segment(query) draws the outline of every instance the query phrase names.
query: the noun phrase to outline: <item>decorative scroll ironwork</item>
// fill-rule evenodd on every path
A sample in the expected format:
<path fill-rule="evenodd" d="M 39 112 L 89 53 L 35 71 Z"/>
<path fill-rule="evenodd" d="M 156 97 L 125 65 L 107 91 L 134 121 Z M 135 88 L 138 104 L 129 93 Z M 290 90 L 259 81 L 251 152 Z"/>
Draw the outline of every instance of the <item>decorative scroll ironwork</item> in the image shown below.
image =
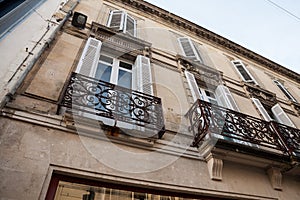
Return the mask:
<path fill-rule="evenodd" d="M 194 134 L 194 140 L 192 146 L 198 146 L 207 134 L 211 133 L 220 135 L 219 137 L 232 142 L 260 148 L 279 151 L 283 153 L 288 153 L 292 155 L 296 153 L 300 156 L 300 130 L 298 129 L 274 122 L 269 122 L 244 114 L 209 103 L 201 100 L 197 100 L 190 109 L 187 114 L 190 124 L 189 130 Z"/>
<path fill-rule="evenodd" d="M 162 137 L 164 128 L 164 124 L 161 100 L 160 98 L 149 95 L 118 86 L 113 84 L 91 78 L 74 72 L 71 76 L 69 83 L 66 89 L 62 101 L 60 105 L 80 111 L 84 114 L 89 114 L 101 116 L 128 123 L 159 131 L 159 137 Z"/>
<path fill-rule="evenodd" d="M 276 131 L 278 131 L 290 153 L 294 153 L 298 154 L 299 157 L 300 155 L 300 130 L 283 124 L 275 123 L 273 121 L 273 126 L 275 126 Z"/>

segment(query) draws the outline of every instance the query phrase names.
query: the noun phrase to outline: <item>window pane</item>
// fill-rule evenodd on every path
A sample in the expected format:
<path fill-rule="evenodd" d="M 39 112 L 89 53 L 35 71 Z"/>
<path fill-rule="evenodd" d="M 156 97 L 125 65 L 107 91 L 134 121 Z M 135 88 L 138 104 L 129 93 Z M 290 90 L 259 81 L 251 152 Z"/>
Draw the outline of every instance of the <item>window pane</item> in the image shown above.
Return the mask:
<path fill-rule="evenodd" d="M 252 80 L 252 79 L 245 69 L 244 69 L 242 65 L 238 65 L 236 66 L 239 71 L 246 81 L 248 81 Z"/>
<path fill-rule="evenodd" d="M 111 64 L 113 63 L 113 58 L 107 56 L 101 55 L 100 58 L 101 61 Z"/>
<path fill-rule="evenodd" d="M 98 67 L 96 71 L 95 77 L 96 79 L 108 82 L 110 82 L 110 80 L 112 68 L 111 66 L 101 63 L 100 64 L 99 62 Z"/>
<path fill-rule="evenodd" d="M 119 66 L 126 69 L 131 70 L 132 70 L 132 65 L 121 61 L 120 62 Z"/>
<path fill-rule="evenodd" d="M 124 87 L 131 89 L 132 81 L 132 76 L 131 72 L 128 72 L 120 69 L 118 75 L 118 85 Z"/>

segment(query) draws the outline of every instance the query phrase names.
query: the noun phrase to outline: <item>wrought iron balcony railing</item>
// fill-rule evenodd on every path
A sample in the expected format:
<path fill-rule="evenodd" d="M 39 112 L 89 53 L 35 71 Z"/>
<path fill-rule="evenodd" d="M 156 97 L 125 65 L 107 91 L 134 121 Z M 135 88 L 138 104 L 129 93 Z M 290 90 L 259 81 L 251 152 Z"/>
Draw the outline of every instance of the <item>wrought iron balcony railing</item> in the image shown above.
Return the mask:
<path fill-rule="evenodd" d="M 273 121 L 269 122 L 241 113 L 218 106 L 201 100 L 197 100 L 190 109 L 187 114 L 188 119 L 190 123 L 189 129 L 194 135 L 194 140 L 192 146 L 197 146 L 204 140 L 206 135 L 210 133 L 216 134 L 224 140 L 228 140 L 232 142 L 260 148 L 267 150 L 275 151 L 294 156 L 300 156 L 300 130 L 281 124 L 277 123 Z"/>
<path fill-rule="evenodd" d="M 161 99 L 156 97 L 122 87 L 76 73 L 72 73 L 70 80 L 65 90 L 61 105 L 62 106 L 81 112 L 84 117 L 86 113 L 92 116 L 100 116 L 113 119 L 117 122 L 119 121 L 157 131 L 159 139 L 164 135 L 164 122 Z"/>

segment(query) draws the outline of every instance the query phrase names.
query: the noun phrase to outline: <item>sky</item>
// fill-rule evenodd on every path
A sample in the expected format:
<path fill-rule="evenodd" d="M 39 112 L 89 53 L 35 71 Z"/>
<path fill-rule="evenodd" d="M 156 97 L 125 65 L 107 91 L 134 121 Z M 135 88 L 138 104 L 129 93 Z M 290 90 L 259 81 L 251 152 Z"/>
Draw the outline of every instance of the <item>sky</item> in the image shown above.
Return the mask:
<path fill-rule="evenodd" d="M 279 64 L 300 74 L 300 0 L 145 0 L 172 13 L 182 17 L 226 38 Z"/>

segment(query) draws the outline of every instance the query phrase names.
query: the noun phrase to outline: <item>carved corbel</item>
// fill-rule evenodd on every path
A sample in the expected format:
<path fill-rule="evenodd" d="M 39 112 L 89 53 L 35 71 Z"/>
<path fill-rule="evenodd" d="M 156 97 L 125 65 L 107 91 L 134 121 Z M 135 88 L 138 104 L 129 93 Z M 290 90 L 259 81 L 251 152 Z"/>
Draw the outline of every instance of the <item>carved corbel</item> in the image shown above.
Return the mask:
<path fill-rule="evenodd" d="M 269 177 L 269 179 L 273 188 L 273 189 L 278 190 L 282 190 L 282 174 L 279 168 L 272 167 L 267 170 L 267 173 Z"/>
<path fill-rule="evenodd" d="M 210 178 L 213 180 L 221 181 L 222 179 L 223 164 L 223 160 L 214 156 L 213 154 L 209 154 L 206 158 L 208 170 L 209 172 Z"/>

